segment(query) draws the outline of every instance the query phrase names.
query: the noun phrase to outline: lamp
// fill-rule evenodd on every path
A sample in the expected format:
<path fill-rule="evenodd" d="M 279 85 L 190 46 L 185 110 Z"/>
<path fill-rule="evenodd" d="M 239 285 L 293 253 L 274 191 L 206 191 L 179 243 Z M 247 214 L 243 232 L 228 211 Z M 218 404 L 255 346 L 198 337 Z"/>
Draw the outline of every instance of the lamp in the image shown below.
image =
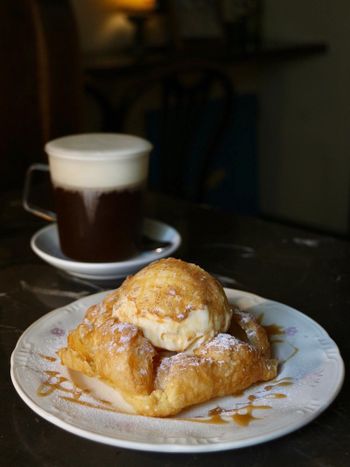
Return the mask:
<path fill-rule="evenodd" d="M 120 10 L 121 11 L 131 14 L 143 13 L 147 13 L 153 10 L 154 10 L 156 2 L 155 0 L 115 0 L 115 4 Z"/>
<path fill-rule="evenodd" d="M 145 38 L 145 24 L 147 20 L 148 16 L 156 7 L 156 0 L 114 0 L 115 5 L 119 11 L 125 13 L 134 26 L 135 32 L 134 44 L 133 49 L 134 54 L 137 58 L 141 58 L 142 54 L 144 50 Z"/>

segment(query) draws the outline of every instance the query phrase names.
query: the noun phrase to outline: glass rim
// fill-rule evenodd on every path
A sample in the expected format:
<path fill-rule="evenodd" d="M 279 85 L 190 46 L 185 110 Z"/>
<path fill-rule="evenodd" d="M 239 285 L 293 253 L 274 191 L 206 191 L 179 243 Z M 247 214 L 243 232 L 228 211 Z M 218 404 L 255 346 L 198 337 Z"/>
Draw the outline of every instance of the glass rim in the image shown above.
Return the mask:
<path fill-rule="evenodd" d="M 140 157 L 148 153 L 152 150 L 153 146 L 148 140 L 134 135 L 118 133 L 80 133 L 82 134 L 69 135 L 52 140 L 46 143 L 44 148 L 49 157 L 71 160 L 90 161 L 107 161 L 120 160 Z"/>

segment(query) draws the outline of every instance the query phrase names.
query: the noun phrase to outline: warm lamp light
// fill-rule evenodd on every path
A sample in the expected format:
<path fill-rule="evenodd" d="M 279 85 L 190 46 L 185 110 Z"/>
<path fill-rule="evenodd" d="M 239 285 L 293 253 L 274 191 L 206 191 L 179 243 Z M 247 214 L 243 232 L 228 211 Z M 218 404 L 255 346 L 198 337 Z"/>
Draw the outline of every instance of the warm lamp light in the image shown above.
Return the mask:
<path fill-rule="evenodd" d="M 154 0 L 115 0 L 115 4 L 117 8 L 121 11 L 124 11 L 130 13 L 139 13 L 148 12 L 154 10 L 156 5 L 156 1 Z"/>
<path fill-rule="evenodd" d="M 149 18 L 151 13 L 157 8 L 157 0 L 103 0 L 108 7 L 125 15 L 134 28 L 134 39 L 132 49 L 133 56 L 137 59 L 142 59 L 146 47 L 145 42 L 145 25 Z"/>

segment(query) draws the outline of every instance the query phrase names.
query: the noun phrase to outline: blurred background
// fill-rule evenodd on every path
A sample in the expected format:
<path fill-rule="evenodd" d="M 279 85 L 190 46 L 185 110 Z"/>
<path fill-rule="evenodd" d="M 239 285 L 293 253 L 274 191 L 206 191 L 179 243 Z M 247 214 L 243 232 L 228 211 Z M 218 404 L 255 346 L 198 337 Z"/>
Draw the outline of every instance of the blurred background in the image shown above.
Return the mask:
<path fill-rule="evenodd" d="M 150 189 L 239 213 L 256 215 L 350 238 L 350 133 L 348 128 L 350 107 L 350 30 L 348 23 L 350 4 L 349 0 L 166 0 L 2 0 L 0 6 L 0 149 L 1 191 L 21 189 L 25 172 L 30 163 L 47 160 L 42 148 L 45 142 L 59 136 L 80 132 L 110 131 L 137 134 L 150 139 L 154 145 L 151 161 Z"/>

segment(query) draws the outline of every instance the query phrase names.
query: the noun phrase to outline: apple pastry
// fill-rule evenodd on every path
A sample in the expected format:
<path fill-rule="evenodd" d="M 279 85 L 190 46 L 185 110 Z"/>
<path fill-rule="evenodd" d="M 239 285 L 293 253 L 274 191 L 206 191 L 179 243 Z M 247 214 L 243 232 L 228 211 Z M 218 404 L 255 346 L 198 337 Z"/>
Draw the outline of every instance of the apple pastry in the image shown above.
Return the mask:
<path fill-rule="evenodd" d="M 100 379 L 120 392 L 125 400 L 134 408 L 135 412 L 142 415 L 164 417 L 173 415 L 185 408 L 217 397 L 238 393 L 257 382 L 270 380 L 277 375 L 277 360 L 271 358 L 269 340 L 263 327 L 250 314 L 232 308 L 220 283 L 199 266 L 169 257 L 152 263 L 134 275 L 127 278 L 119 288 L 107 295 L 103 302 L 89 308 L 83 321 L 68 336 L 67 347 L 59 350 L 60 361 L 69 368 Z"/>

